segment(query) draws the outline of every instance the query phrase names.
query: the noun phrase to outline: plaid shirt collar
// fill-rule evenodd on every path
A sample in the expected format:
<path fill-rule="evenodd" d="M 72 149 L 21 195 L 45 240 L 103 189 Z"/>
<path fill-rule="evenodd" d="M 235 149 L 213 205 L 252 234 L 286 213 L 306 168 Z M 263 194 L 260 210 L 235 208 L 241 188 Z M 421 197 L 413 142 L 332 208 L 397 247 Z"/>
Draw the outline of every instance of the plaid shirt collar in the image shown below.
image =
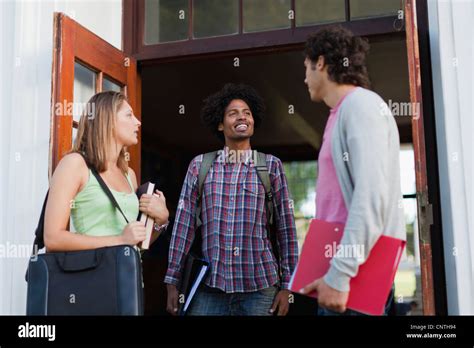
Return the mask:
<path fill-rule="evenodd" d="M 256 165 L 257 159 L 257 151 L 252 149 L 244 150 L 231 150 L 228 146 L 224 146 L 224 148 L 218 151 L 218 155 L 217 159 L 220 163 L 227 164 L 232 164 L 241 163 L 246 165 L 252 167 Z"/>

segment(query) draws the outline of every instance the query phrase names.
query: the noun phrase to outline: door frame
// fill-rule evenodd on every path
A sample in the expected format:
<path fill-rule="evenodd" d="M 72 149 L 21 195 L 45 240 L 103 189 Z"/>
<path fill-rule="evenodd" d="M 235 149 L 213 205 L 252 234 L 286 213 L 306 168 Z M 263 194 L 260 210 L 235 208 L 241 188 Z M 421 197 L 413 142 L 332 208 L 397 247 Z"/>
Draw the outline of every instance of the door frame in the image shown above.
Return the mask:
<path fill-rule="evenodd" d="M 447 315 L 447 298 L 443 239 L 439 172 L 436 133 L 436 121 L 434 103 L 429 35 L 428 8 L 427 0 L 406 0 L 405 12 L 406 16 L 407 47 L 409 68 L 410 96 L 412 103 L 419 103 L 420 116 L 416 119 L 412 119 L 413 141 L 415 152 L 415 162 L 417 201 L 419 225 L 419 236 L 421 265 L 421 273 L 423 304 L 423 314 L 428 315 Z"/>
<path fill-rule="evenodd" d="M 405 32 L 406 36 L 410 87 L 410 98 L 412 103 L 420 103 L 420 117 L 412 120 L 412 128 L 415 157 L 416 184 L 422 284 L 423 310 L 424 315 L 447 315 L 447 302 L 440 201 L 439 178 L 435 126 L 434 103 L 432 90 L 431 63 L 429 48 L 427 4 L 427 0 L 405 0 L 404 17 L 405 28 L 401 28 L 400 33 Z M 123 0 L 123 47 L 126 52 L 136 58 L 139 66 L 150 65 L 189 59 L 205 59 L 211 55 L 215 57 L 253 55 L 268 52 L 282 52 L 299 48 L 303 48 L 306 35 L 328 24 L 324 24 L 301 28 L 292 28 L 292 35 L 286 38 L 286 42 L 279 42 L 275 35 L 275 30 L 266 33 L 248 34 L 248 39 L 237 40 L 234 45 L 224 45 L 225 37 L 206 40 L 210 43 L 215 42 L 218 46 L 201 51 L 192 45 L 188 53 L 182 48 L 185 42 L 154 45 L 148 48 L 142 44 L 143 30 L 140 26 L 141 14 L 143 10 L 143 1 Z M 393 22 L 393 16 L 362 21 L 347 21 L 340 24 L 361 36 L 375 35 L 377 40 L 396 33 L 393 28 L 389 30 L 387 24 Z M 171 54 L 164 54 L 165 46 L 173 49 Z M 250 44 L 251 48 L 247 48 L 246 44 Z"/>

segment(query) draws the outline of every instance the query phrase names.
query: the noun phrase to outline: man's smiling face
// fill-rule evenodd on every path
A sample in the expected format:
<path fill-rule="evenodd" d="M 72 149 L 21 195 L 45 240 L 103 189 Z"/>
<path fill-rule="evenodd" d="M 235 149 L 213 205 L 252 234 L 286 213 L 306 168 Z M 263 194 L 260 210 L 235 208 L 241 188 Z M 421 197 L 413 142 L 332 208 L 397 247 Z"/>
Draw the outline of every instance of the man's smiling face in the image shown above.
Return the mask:
<path fill-rule="evenodd" d="M 254 121 L 252 113 L 247 103 L 240 99 L 235 99 L 230 102 L 225 111 L 222 123 L 219 123 L 218 130 L 223 132 L 225 139 L 238 140 L 250 138 L 254 133 Z"/>

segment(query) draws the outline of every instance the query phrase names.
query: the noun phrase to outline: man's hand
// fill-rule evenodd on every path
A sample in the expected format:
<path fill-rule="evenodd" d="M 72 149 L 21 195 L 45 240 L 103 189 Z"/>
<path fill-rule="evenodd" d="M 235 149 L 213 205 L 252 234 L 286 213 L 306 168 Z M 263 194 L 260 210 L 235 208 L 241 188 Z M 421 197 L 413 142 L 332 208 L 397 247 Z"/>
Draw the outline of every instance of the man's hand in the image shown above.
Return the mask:
<path fill-rule="evenodd" d="M 278 311 L 277 315 L 279 316 L 283 316 L 287 315 L 289 308 L 289 297 L 291 293 L 289 290 L 280 290 L 275 297 L 273 304 L 270 310 L 270 313 L 274 313 L 277 309 L 278 307 Z"/>
<path fill-rule="evenodd" d="M 345 312 L 349 294 L 349 292 L 342 292 L 335 289 L 326 284 L 323 278 L 319 278 L 299 291 L 303 294 L 308 294 L 314 291 L 316 291 L 318 295 L 318 304 L 323 307 L 328 309 L 334 311 L 341 313 Z"/>
<path fill-rule="evenodd" d="M 178 313 L 178 291 L 176 286 L 175 285 L 167 284 L 167 312 L 168 312 L 172 315 L 177 315 Z"/>

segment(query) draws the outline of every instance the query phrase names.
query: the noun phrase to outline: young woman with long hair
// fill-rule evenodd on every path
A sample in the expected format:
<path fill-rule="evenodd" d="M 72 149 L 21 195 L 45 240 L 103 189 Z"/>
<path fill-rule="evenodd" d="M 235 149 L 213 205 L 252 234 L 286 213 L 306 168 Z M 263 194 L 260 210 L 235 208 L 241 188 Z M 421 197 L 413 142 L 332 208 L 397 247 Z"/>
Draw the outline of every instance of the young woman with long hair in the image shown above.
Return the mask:
<path fill-rule="evenodd" d="M 138 143 L 138 131 L 141 123 L 135 116 L 125 96 L 121 93 L 109 91 L 96 94 L 90 99 L 80 120 L 77 135 L 72 151 L 61 159 L 52 177 L 45 215 L 44 241 L 48 251 L 74 251 L 126 244 L 135 246 L 144 240 L 146 235 L 144 223 L 136 221 L 139 211 L 144 212 L 155 219 L 155 226 L 163 226 L 168 220 L 168 212 L 164 195 L 158 189 L 154 195 L 143 195 L 139 200 L 136 195 L 137 181 L 133 169 L 128 166 L 126 148 Z M 127 223 L 122 215 L 112 204 L 87 165 L 86 160 L 96 170 L 108 186 L 130 223 Z M 76 232 L 72 234 L 67 228 L 70 217 Z M 153 232 L 152 243 L 159 235 Z"/>

